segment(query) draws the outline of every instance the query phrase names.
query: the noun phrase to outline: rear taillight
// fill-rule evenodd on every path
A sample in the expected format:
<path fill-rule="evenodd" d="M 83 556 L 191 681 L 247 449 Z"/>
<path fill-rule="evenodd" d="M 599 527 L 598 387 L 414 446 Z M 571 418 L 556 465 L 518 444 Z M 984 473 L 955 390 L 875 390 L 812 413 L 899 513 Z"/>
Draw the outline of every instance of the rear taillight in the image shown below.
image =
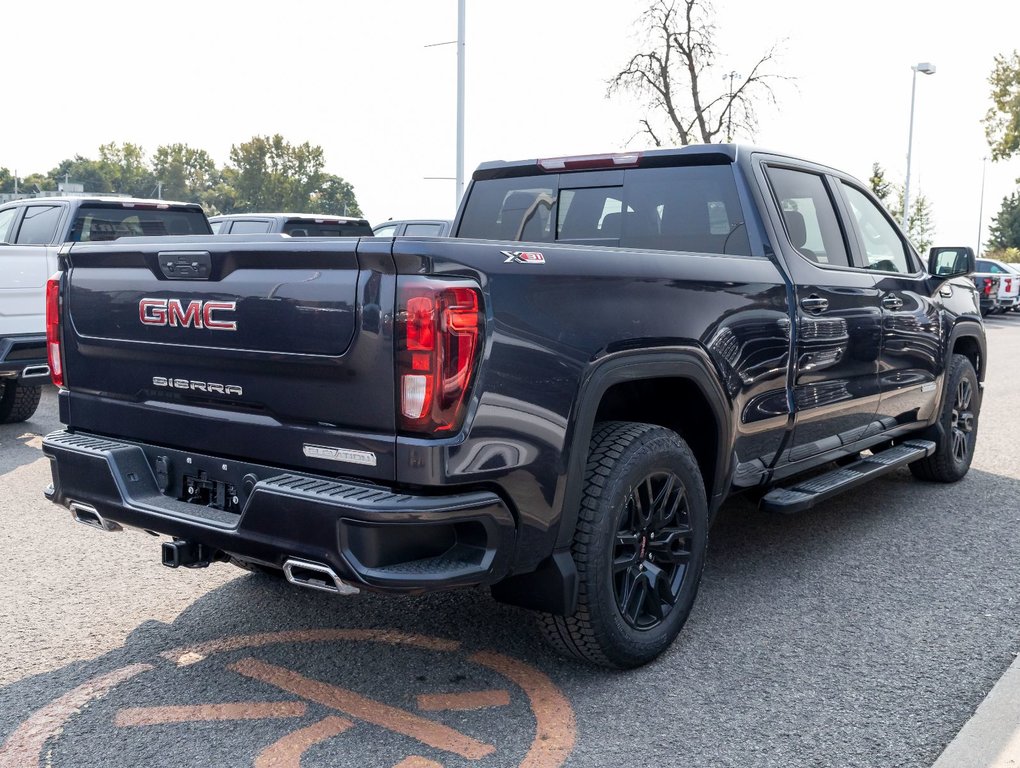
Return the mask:
<path fill-rule="evenodd" d="M 46 288 L 46 320 L 47 354 L 52 383 L 59 387 L 63 387 L 64 381 L 62 364 L 60 326 L 60 278 L 59 273 L 48 280 Z"/>
<path fill-rule="evenodd" d="M 483 321 L 479 288 L 475 285 L 415 277 L 401 277 L 398 281 L 397 348 L 397 378 L 401 428 L 405 431 L 448 434 L 459 428 L 463 421 L 465 405 L 478 361 Z"/>
<path fill-rule="evenodd" d="M 984 283 L 983 294 L 986 296 L 991 296 L 993 289 L 993 282 L 992 278 L 984 278 Z"/>

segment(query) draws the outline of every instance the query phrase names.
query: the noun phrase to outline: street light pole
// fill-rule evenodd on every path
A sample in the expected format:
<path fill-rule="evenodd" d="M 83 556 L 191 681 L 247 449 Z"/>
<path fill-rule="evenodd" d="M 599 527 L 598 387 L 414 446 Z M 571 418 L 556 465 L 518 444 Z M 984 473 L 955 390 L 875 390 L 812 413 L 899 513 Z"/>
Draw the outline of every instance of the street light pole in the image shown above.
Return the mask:
<path fill-rule="evenodd" d="M 981 253 L 982 239 L 983 211 L 983 202 L 985 190 L 985 180 L 987 160 L 987 156 L 983 158 L 981 188 L 979 208 L 979 222 L 976 256 L 980 257 Z"/>
<path fill-rule="evenodd" d="M 923 62 L 911 67 L 913 72 L 912 81 L 912 89 L 908 141 L 906 178 L 904 188 L 904 198 L 902 220 L 902 226 L 905 231 L 908 229 L 909 209 L 911 163 L 916 85 L 916 76 L 918 72 L 929 75 L 935 73 L 936 69 L 934 64 Z"/>

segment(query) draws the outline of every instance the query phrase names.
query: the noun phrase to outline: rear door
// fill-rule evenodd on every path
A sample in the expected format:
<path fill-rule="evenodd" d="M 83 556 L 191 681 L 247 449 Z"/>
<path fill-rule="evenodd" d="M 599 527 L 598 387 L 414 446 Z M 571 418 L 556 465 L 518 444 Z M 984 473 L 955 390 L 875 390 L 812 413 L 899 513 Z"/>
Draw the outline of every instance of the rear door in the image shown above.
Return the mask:
<path fill-rule="evenodd" d="M 338 473 L 353 471 L 366 477 L 391 478 L 395 410 L 393 356 L 389 319 L 394 295 L 392 260 L 388 247 L 374 247 L 371 240 L 293 241 L 278 234 L 244 239 L 207 237 L 172 240 L 125 240 L 99 245 L 75 245 L 69 252 L 65 360 L 70 426 L 120 437 L 210 454 Z"/>
<path fill-rule="evenodd" d="M 794 465 L 802 461 L 810 462 L 826 451 L 841 449 L 866 436 L 872 428 L 879 402 L 878 366 L 881 344 L 882 307 L 873 276 L 851 264 L 849 238 L 837 212 L 835 180 L 823 171 L 772 164 L 765 171 L 791 251 L 786 260 L 795 286 L 797 313 L 793 398 L 795 426 L 790 448 L 782 460 Z"/>
<path fill-rule="evenodd" d="M 67 204 L 48 202 L 44 204 L 30 204 L 6 208 L 0 212 L 0 255 L 0 332 L 5 335 L 40 334 L 45 332 L 45 310 L 44 297 L 46 281 L 55 268 L 55 248 L 53 244 L 58 240 L 67 212 Z"/>

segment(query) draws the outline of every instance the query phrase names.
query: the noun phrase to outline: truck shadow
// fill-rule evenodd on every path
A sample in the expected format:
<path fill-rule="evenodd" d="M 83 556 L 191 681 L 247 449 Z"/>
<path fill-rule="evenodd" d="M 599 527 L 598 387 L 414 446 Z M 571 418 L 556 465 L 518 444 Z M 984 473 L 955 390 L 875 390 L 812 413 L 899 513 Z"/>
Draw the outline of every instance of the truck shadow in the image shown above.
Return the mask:
<path fill-rule="evenodd" d="M 800 765 L 808 755 L 819 764 L 929 766 L 1009 663 L 1020 642 L 1016 613 L 1020 584 L 1013 543 L 1020 537 L 1019 480 L 974 470 L 954 487 L 919 483 L 902 471 L 796 517 L 767 517 L 739 498 L 724 506 L 713 532 L 699 600 L 677 642 L 658 662 L 632 672 L 608 672 L 560 658 L 546 648 L 525 611 L 498 604 L 482 589 L 409 597 L 335 596 L 294 588 L 277 577 L 245 575 L 198 599 L 170 625 L 145 622 L 118 651 L 0 689 L 0 742 L 11 737 L 31 713 L 103 677 L 141 669 L 82 706 L 64 698 L 60 733 L 40 742 L 53 765 L 155 765 L 170 744 L 181 764 L 251 765 L 275 745 L 304 743 L 302 765 L 398 765 L 412 757 L 433 761 L 405 765 L 517 765 L 544 744 L 546 765 L 609 766 L 659 760 L 680 750 L 693 765 Z M 8 761 L 27 755 L 0 746 L 0 766 L 37 764 Z M 626 712 L 642 701 L 639 725 Z"/>

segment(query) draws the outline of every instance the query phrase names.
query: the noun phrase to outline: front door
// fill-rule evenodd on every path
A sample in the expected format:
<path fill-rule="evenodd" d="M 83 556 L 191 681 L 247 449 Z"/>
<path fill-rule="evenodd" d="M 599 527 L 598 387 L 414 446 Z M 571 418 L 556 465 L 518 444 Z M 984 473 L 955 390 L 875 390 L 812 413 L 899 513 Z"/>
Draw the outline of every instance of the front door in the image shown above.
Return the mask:
<path fill-rule="evenodd" d="M 4 335 L 39 334 L 45 332 L 45 286 L 54 266 L 50 245 L 55 237 L 66 207 L 58 204 L 40 204 L 7 208 L 0 212 L 0 242 L 7 243 L 0 247 L 0 330 Z"/>
<path fill-rule="evenodd" d="M 841 181 L 839 186 L 849 212 L 850 228 L 856 241 L 855 258 L 874 274 L 883 309 L 882 342 L 879 366 L 879 386 L 881 393 L 877 417 L 884 430 L 928 420 L 938 400 L 937 389 L 943 372 L 945 335 L 940 309 L 933 294 L 941 289 L 945 281 L 929 276 L 918 258 L 890 219 L 888 212 L 863 191 L 850 183 Z"/>

